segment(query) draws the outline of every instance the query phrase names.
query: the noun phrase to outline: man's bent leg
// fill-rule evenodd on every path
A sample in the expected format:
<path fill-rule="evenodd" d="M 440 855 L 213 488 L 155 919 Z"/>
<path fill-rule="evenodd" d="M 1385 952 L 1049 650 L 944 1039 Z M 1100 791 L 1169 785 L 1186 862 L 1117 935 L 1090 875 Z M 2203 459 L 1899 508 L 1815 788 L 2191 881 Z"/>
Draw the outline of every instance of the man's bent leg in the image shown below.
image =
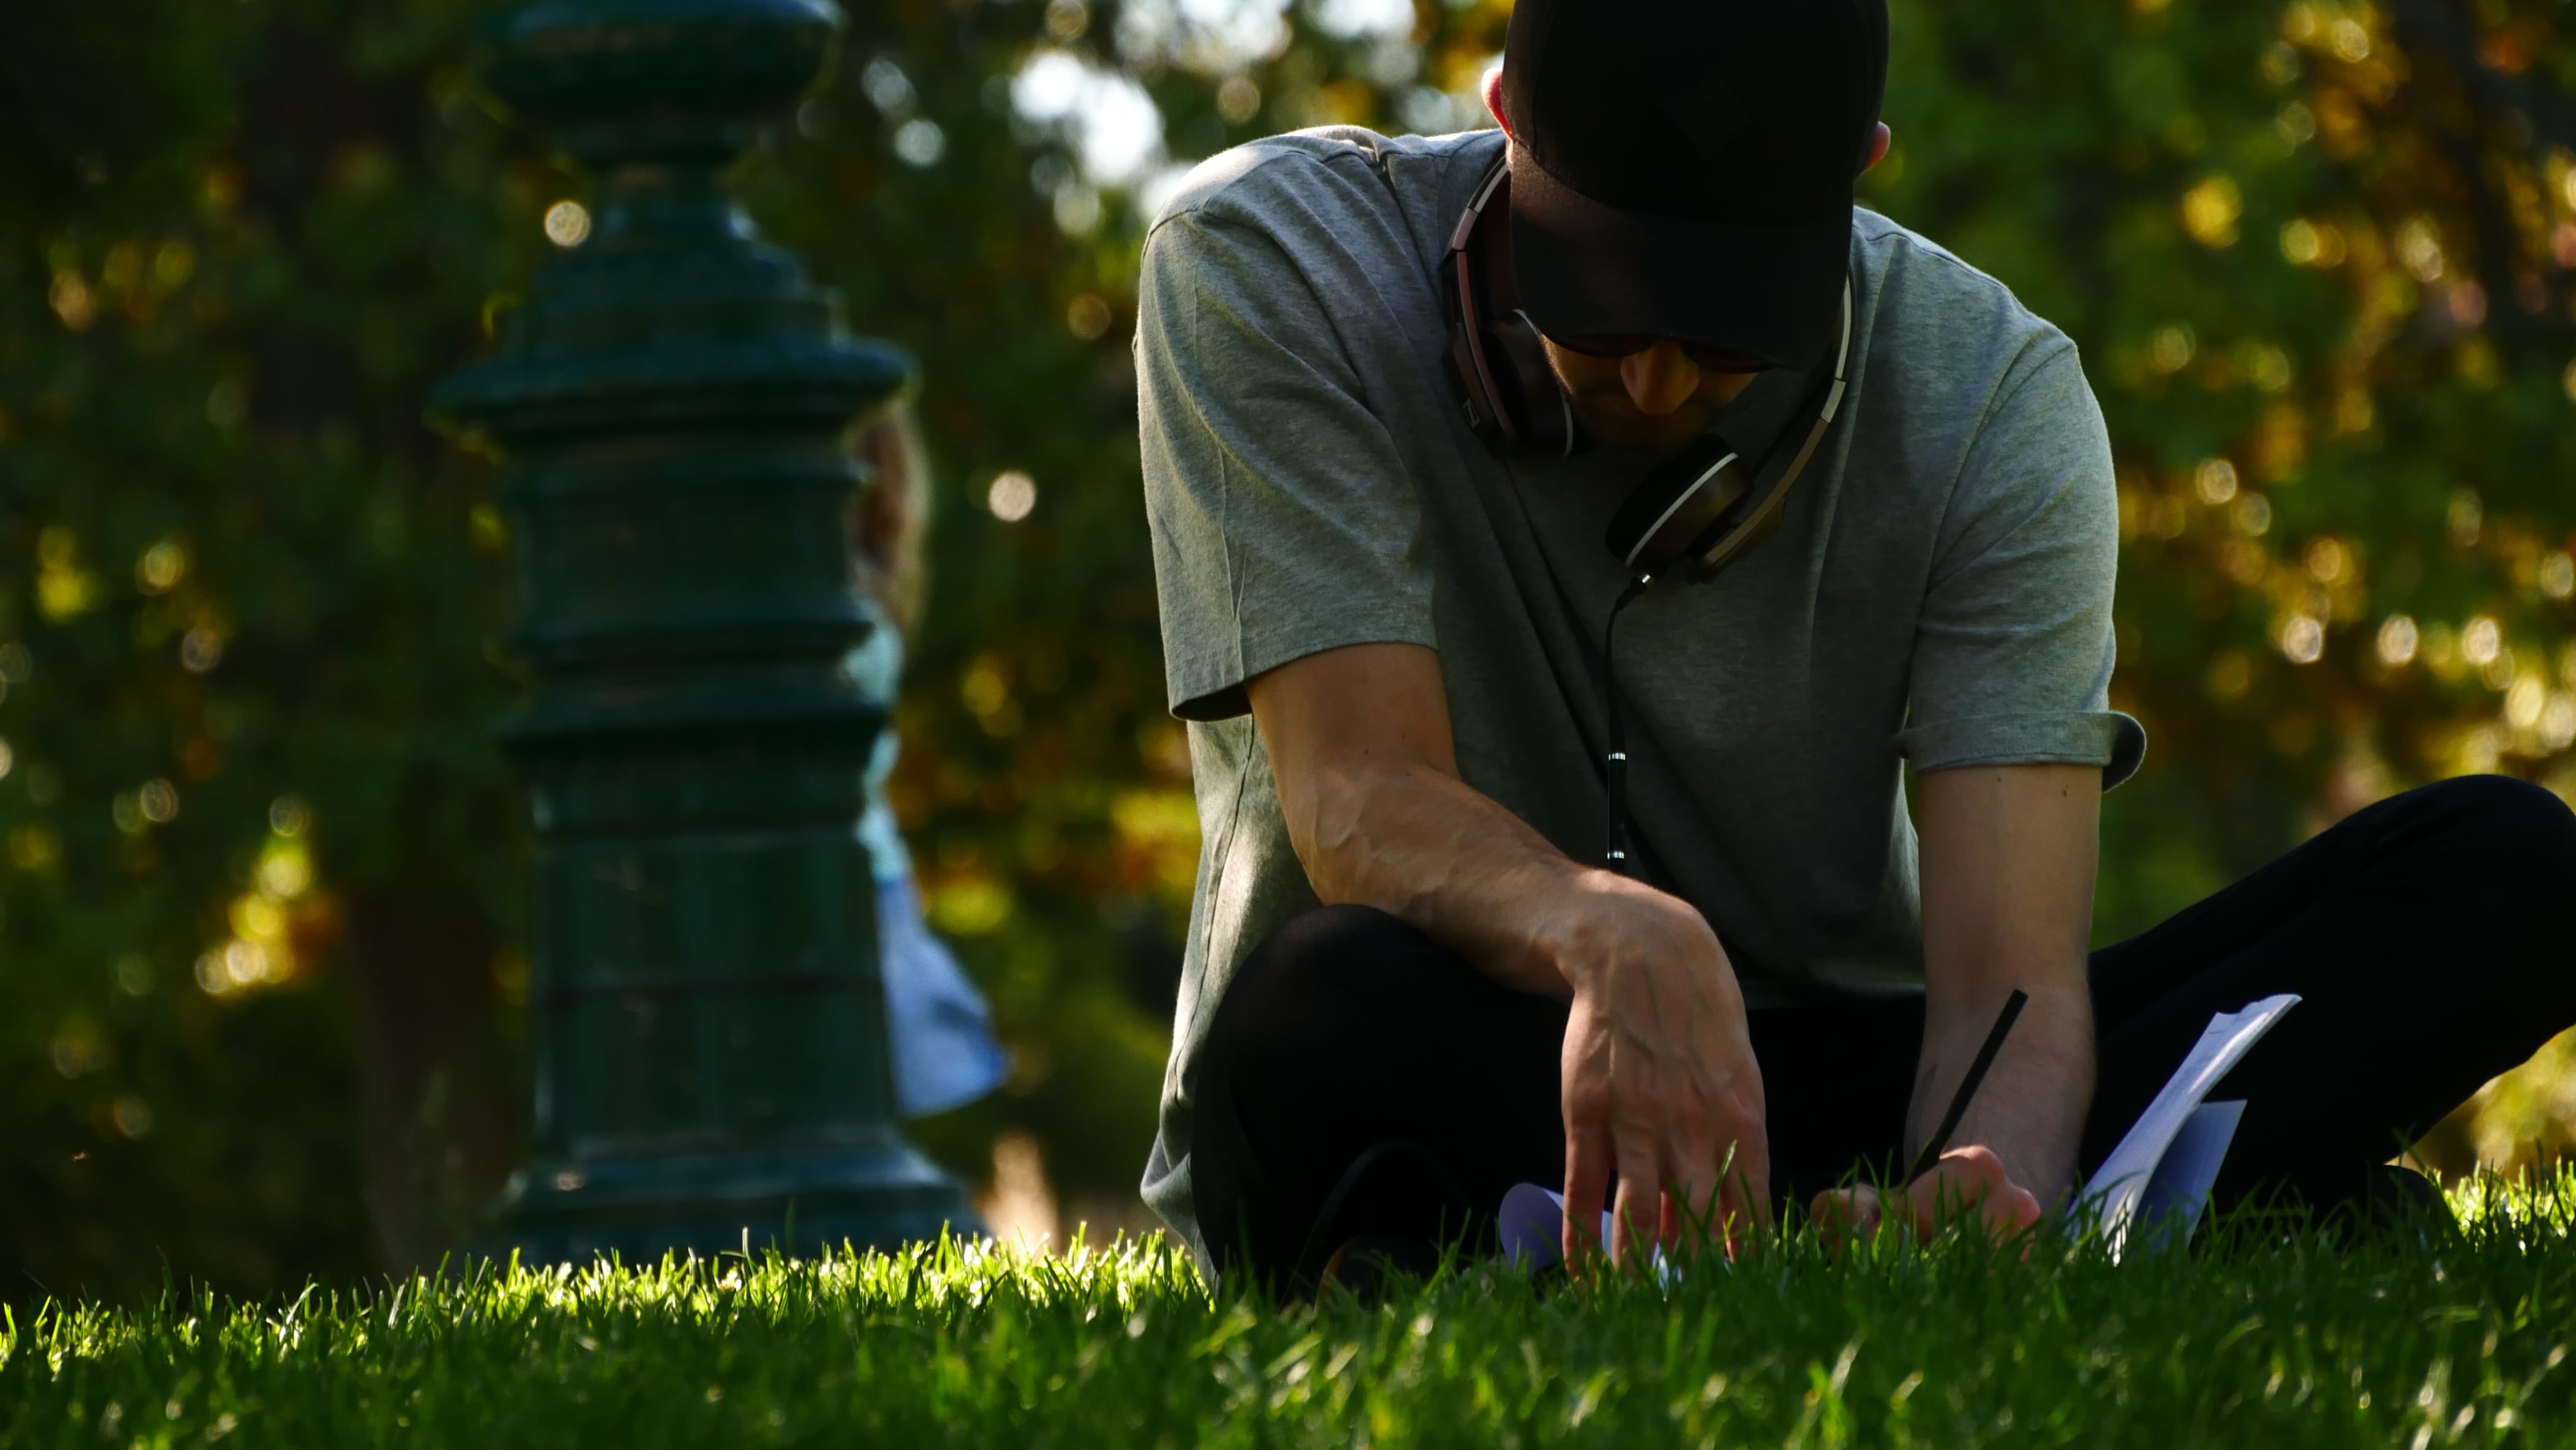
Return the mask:
<path fill-rule="evenodd" d="M 2493 775 L 2439 782 L 2365 808 L 2267 867 L 2147 933 L 2094 954 L 2092 976 L 2100 1048 L 2099 1083 L 2081 1154 L 2087 1171 L 2099 1164 L 2189 1051 L 2212 1015 L 2278 992 L 2297 992 L 2303 999 L 2211 1094 L 2248 1103 L 2214 1196 L 2219 1205 L 2283 1189 L 2321 1210 L 2356 1197 L 2370 1173 L 2498 1073 L 2519 1064 L 2576 1017 L 2576 816 L 2544 789 Z"/>
<path fill-rule="evenodd" d="M 1920 996 L 1821 1006 L 1776 1007 L 1749 1012 L 1748 1029 L 1763 1079 L 1774 1208 L 1789 1214 L 1803 1214 L 1816 1193 L 1852 1182 L 1882 1183 L 1903 1171 L 1907 1112 L 1922 1045 L 1925 1010 Z"/>
<path fill-rule="evenodd" d="M 1222 1274 L 1244 1269 L 1276 1284 L 1296 1270 L 1328 1200 L 1363 1156 L 1393 1146 L 1429 1161 L 1460 1202 L 1488 1215 L 1515 1181 L 1558 1183 L 1564 1171 L 1558 1059 L 1568 1008 L 1561 1000 L 1508 990 L 1481 974 L 1462 957 L 1387 913 L 1355 905 L 1312 910 L 1279 928 L 1243 963 L 1220 1004 L 1200 1063 L 1190 1167 L 1199 1228 Z M 1435 1217 L 1458 1204 L 1415 1204 Z M 1352 1231 L 1407 1228 L 1358 1223 Z"/>

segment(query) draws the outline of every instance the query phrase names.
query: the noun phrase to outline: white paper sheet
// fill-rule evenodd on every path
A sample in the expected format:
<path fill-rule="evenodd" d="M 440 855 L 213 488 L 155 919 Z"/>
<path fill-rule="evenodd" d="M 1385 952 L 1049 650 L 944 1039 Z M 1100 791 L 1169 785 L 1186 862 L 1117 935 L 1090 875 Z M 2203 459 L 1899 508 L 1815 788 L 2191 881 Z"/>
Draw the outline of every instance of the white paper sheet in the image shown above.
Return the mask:
<path fill-rule="evenodd" d="M 2238 1011 L 2216 1015 L 2177 1071 L 2089 1181 L 2084 1195 L 2075 1202 L 2099 1215 L 2097 1221 L 2109 1237 L 2114 1257 L 2120 1255 L 2152 1179 L 2207 1094 L 2300 998 L 2294 994 L 2281 994 L 2255 1002 Z M 2211 1154 L 2207 1143 L 2196 1137 L 2194 1153 L 2210 1156 L 2209 1175 L 2212 1181 L 2236 1125 L 2231 1115 Z"/>
<path fill-rule="evenodd" d="M 2136 1223 L 2142 1225 L 2147 1247 L 2187 1245 L 2204 1213 L 2211 1190 L 2246 1104 L 2240 1100 L 2204 1102 L 2192 1110 L 2148 1180 L 2136 1209 Z"/>
<path fill-rule="evenodd" d="M 1498 1214 L 1498 1235 L 1505 1255 L 1516 1267 L 1531 1270 L 1554 1266 L 1562 1260 L 1563 1195 L 1526 1181 L 1507 1190 Z M 1660 1246 L 1654 1252 L 1653 1261 L 1659 1282 L 1670 1284 L 1672 1274 Z M 1607 1209 L 1601 1214 L 1599 1243 L 1605 1248 L 1610 1242 L 1614 1215 Z"/>
<path fill-rule="evenodd" d="M 1505 1256 L 1515 1265 L 1527 1269 L 1550 1267 L 1561 1261 L 1562 1195 L 1532 1183 L 1522 1182 L 1511 1187 L 1504 1196 L 1498 1216 L 1499 1239 Z M 1610 1216 L 1604 1213 L 1603 1231 L 1606 1244 Z"/>

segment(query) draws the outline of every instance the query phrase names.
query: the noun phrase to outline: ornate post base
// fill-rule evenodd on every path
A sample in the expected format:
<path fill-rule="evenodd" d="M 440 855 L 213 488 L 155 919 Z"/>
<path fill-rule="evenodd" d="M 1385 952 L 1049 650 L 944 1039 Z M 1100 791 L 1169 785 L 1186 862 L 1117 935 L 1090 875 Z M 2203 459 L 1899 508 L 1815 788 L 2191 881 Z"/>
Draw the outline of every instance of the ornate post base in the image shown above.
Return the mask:
<path fill-rule="evenodd" d="M 538 677 L 533 701 L 501 733 L 529 776 L 538 842 L 533 920 L 534 1159 L 504 1194 L 489 1245 L 558 1260 L 608 1250 L 647 1259 L 667 1250 L 878 1245 L 971 1225 L 957 1188 L 902 1141 L 895 1112 L 870 863 L 857 834 L 866 764 L 883 715 L 841 665 L 871 625 L 851 586 L 842 518 L 858 473 L 838 442 L 852 416 L 900 387 L 909 363 L 887 347 L 851 341 L 793 256 L 760 242 L 720 185 L 720 171 L 816 74 L 839 16 L 827 0 L 553 0 L 501 20 L 485 68 L 494 92 L 600 177 L 593 236 L 540 273 L 496 356 L 449 381 L 432 403 L 505 455 L 502 500 L 513 527 L 522 615 L 512 645 Z"/>
<path fill-rule="evenodd" d="M 961 1209 L 956 1185 L 898 1139 L 872 1148 L 652 1156 L 582 1162 L 540 1160 L 513 1177 L 497 1209 L 486 1250 L 499 1254 L 515 1249 L 529 1262 L 576 1261 L 613 1253 L 629 1263 L 650 1262 L 671 1251 L 772 1247 L 793 1255 L 811 1255 L 847 1244 L 862 1249 L 979 1230 Z"/>

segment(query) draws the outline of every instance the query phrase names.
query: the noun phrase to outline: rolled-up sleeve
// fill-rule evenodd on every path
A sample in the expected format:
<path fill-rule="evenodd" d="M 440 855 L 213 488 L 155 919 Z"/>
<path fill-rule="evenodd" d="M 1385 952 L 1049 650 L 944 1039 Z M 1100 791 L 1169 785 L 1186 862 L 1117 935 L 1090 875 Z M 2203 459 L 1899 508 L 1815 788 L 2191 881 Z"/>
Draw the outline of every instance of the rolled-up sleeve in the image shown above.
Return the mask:
<path fill-rule="evenodd" d="M 1318 651 L 1369 641 L 1433 644 L 1430 573 L 1422 548 L 1419 506 L 1389 431 L 1368 406 L 1325 302 L 1338 307 L 1371 305 L 1366 277 L 1327 249 L 1292 256 L 1263 228 L 1214 204 L 1169 215 L 1156 226 L 1143 252 L 1137 342 L 1143 484 L 1151 532 L 1171 709 L 1184 719 L 1217 720 L 1247 713 L 1244 683 L 1270 668 Z"/>
<path fill-rule="evenodd" d="M 2106 790 L 2134 773 L 2145 747 L 2139 722 L 2108 707 L 2108 689 L 2114 663 L 2113 603 L 2118 541 L 2115 482 L 2105 426 L 2071 343 L 2060 340 L 2018 360 L 2005 376 L 1963 463 L 1937 543 L 1911 664 L 1907 721 L 1897 744 L 1919 772 L 1986 764 L 2057 763 L 2099 765 Z"/>

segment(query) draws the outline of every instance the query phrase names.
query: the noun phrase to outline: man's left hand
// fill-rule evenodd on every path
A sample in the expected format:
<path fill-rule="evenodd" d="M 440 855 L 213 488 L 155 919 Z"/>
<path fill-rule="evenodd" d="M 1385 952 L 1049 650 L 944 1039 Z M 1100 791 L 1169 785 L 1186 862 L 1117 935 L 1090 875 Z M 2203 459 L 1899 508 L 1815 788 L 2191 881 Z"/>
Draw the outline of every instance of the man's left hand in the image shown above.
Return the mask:
<path fill-rule="evenodd" d="M 2006 1241 L 2037 1227 L 2042 1213 L 2034 1193 L 2012 1181 L 1994 1151 L 1974 1145 L 1950 1149 L 1932 1168 L 1904 1188 L 1884 1194 L 1867 1185 L 1829 1190 L 1816 1196 L 1810 1210 L 1833 1248 L 1873 1236 L 1884 1222 L 1892 1221 L 1910 1227 L 1919 1241 L 1928 1241 L 1953 1223 L 1974 1223 L 1993 1240 Z"/>

